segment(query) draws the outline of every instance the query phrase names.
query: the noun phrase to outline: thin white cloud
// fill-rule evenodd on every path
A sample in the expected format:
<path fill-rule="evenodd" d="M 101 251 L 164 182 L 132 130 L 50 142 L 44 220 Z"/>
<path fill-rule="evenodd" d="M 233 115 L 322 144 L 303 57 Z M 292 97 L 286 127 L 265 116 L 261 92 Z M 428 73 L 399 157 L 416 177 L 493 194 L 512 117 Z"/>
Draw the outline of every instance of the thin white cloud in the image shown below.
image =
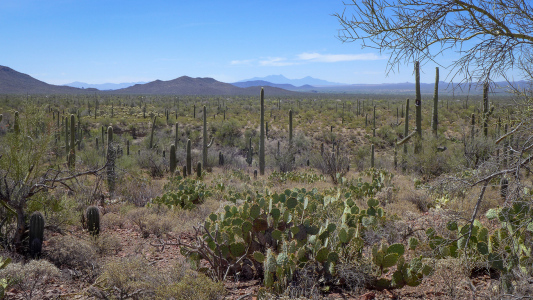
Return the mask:
<path fill-rule="evenodd" d="M 361 61 L 376 60 L 385 59 L 385 58 L 372 53 L 356 54 L 320 54 L 315 52 L 311 53 L 306 52 L 297 55 L 298 59 L 306 61 L 315 62 L 333 62 L 356 61 Z"/>
<path fill-rule="evenodd" d="M 253 59 L 249 59 L 247 60 L 235 60 L 231 61 L 231 64 L 234 65 L 248 65 L 255 61 Z"/>
<path fill-rule="evenodd" d="M 278 57 L 272 57 L 274 58 L 269 58 L 262 60 L 259 61 L 259 65 L 264 66 L 284 66 L 295 65 L 296 63 L 297 62 L 292 62 L 287 60 L 286 58 Z"/>
<path fill-rule="evenodd" d="M 322 54 L 314 52 L 305 52 L 298 55 L 292 59 L 288 59 L 284 57 L 263 57 L 259 59 L 234 60 L 230 62 L 233 65 L 247 65 L 270 66 L 276 66 L 274 67 L 297 65 L 306 63 L 321 62 L 330 63 L 352 61 L 367 61 L 387 59 L 386 57 L 380 56 L 372 53 L 356 54 Z"/>

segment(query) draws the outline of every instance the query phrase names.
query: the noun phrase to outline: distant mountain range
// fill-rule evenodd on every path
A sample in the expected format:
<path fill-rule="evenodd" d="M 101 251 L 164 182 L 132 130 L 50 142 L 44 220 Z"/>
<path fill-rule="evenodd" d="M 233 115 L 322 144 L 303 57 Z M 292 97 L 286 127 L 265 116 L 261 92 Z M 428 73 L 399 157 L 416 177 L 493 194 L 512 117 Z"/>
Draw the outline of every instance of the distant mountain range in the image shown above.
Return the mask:
<path fill-rule="evenodd" d="M 132 86 L 136 84 L 143 84 L 147 82 L 140 82 L 118 83 L 110 83 L 96 84 L 92 84 L 81 82 L 76 81 L 76 82 L 69 83 L 63 85 L 78 88 L 85 89 L 90 88 L 94 88 L 102 91 L 107 90 L 115 90 L 125 88 Z"/>
<path fill-rule="evenodd" d="M 240 82 L 232 83 L 235 85 L 244 82 L 265 81 L 274 84 L 287 84 L 292 85 L 298 87 L 307 85 L 314 86 L 327 86 L 344 85 L 348 84 L 330 82 L 325 80 L 317 79 L 309 76 L 299 79 L 289 79 L 282 75 L 270 75 L 265 77 L 255 77 L 250 79 L 244 80 L 238 81 Z"/>
<path fill-rule="evenodd" d="M 48 84 L 38 80 L 26 74 L 18 72 L 8 67 L 0 66 L 0 94 L 76 94 L 91 93 L 114 94 L 155 94 L 178 95 L 222 95 L 233 96 L 231 95 L 255 96 L 259 95 L 259 87 L 252 87 L 242 88 L 210 78 L 194 78 L 183 76 L 172 80 L 166 81 L 157 80 L 143 84 L 138 84 L 125 88 L 109 91 L 103 91 L 93 88 L 87 88 L 85 89 L 67 86 L 60 86 Z M 286 96 L 299 94 L 295 92 L 274 87 L 265 87 L 266 94 L 272 96 Z"/>
<path fill-rule="evenodd" d="M 309 77 L 297 80 L 290 80 L 281 75 L 264 76 L 263 79 L 269 78 L 277 82 L 265 81 L 261 79 L 237 82 L 231 84 L 218 81 L 212 78 L 193 78 L 185 76 L 166 81 L 158 80 L 146 83 L 132 83 L 89 85 L 77 82 L 70 83 L 78 87 L 51 85 L 27 75 L 16 71 L 8 67 L 0 66 L 0 94 L 85 94 L 90 93 L 113 94 L 151 94 L 174 95 L 216 95 L 239 96 L 253 96 L 258 95 L 260 87 L 265 87 L 266 96 L 289 96 L 301 93 L 363 94 L 380 94 L 415 95 L 415 84 L 411 82 L 387 84 L 361 84 L 341 85 Z M 455 90 L 455 95 L 478 94 L 482 93 L 481 87 L 472 87 L 470 91 L 464 88 Z M 439 93 L 452 95 L 452 86 L 445 82 L 439 82 Z M 434 83 L 421 83 L 421 93 L 426 94 L 432 94 L 434 90 Z M 496 82 L 500 87 L 493 91 L 499 93 L 504 93 L 507 82 Z M 523 81 L 514 83 L 521 88 L 531 88 L 530 83 Z M 298 84 L 311 81 L 320 82 L 321 85 Z M 123 88 L 109 90 L 103 90 L 109 88 L 123 86 Z M 296 84 L 282 83 L 283 79 Z M 102 90 L 94 88 L 98 85 Z"/>

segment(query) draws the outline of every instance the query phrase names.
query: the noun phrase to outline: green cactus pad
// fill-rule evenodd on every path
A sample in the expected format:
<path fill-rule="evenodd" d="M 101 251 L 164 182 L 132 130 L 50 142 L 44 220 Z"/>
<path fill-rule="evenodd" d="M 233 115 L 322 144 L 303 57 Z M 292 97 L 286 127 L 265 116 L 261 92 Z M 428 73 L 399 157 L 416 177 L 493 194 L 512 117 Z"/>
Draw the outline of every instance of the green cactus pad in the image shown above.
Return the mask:
<path fill-rule="evenodd" d="M 411 237 L 408 242 L 409 249 L 414 250 L 415 250 L 419 243 L 418 239 L 414 238 L 416 237 Z"/>
<path fill-rule="evenodd" d="M 395 265 L 398 260 L 399 256 L 397 253 L 390 253 L 386 255 L 383 258 L 381 266 L 384 268 L 389 268 Z"/>
<path fill-rule="evenodd" d="M 230 250 L 231 254 L 235 257 L 239 257 L 245 254 L 246 250 L 246 247 L 244 243 L 234 243 L 230 245 Z"/>
<path fill-rule="evenodd" d="M 489 249 L 487 243 L 483 242 L 478 242 L 477 245 L 477 249 L 482 255 L 486 255 L 489 254 Z"/>
<path fill-rule="evenodd" d="M 265 259 L 265 258 L 264 254 L 258 251 L 256 251 L 253 253 L 253 257 L 257 262 L 262 263 L 264 263 Z"/>
<path fill-rule="evenodd" d="M 255 219 L 259 217 L 260 213 L 260 207 L 256 204 L 254 204 L 250 209 L 250 217 L 253 219 Z"/>
<path fill-rule="evenodd" d="M 281 241 L 282 239 L 282 233 L 281 231 L 276 229 L 272 233 L 272 238 L 276 240 Z"/>
<path fill-rule="evenodd" d="M 397 243 L 398 244 L 394 244 L 388 247 L 387 252 L 388 253 L 396 253 L 400 256 L 404 254 L 405 252 L 405 248 L 403 244 Z"/>
<path fill-rule="evenodd" d="M 369 207 L 374 207 L 379 205 L 379 201 L 373 198 L 369 198 L 371 199 L 368 199 L 367 204 Z"/>
<path fill-rule="evenodd" d="M 329 249 L 325 247 L 323 247 L 317 252 L 316 256 L 316 260 L 321 263 L 325 262 L 328 259 Z"/>
<path fill-rule="evenodd" d="M 292 198 L 287 199 L 286 204 L 288 209 L 294 209 L 298 204 L 298 202 L 296 198 L 290 197 Z"/>

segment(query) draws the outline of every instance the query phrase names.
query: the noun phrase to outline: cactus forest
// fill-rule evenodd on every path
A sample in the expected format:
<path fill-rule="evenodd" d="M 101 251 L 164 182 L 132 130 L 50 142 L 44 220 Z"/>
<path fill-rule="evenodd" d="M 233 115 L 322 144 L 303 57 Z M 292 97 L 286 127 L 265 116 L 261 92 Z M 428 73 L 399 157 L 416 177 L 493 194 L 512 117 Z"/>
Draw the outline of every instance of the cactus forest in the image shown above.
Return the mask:
<path fill-rule="evenodd" d="M 487 83 L 480 94 L 454 96 L 438 94 L 439 72 L 437 68 L 434 95 L 420 93 L 419 64 L 414 63 L 416 87 L 410 98 L 392 95 L 350 95 L 308 94 L 286 97 L 269 97 L 267 88 L 258 88 L 256 97 L 123 95 L 7 95 L 0 98 L 0 298 L 87 299 L 330 299 L 416 298 L 425 299 L 488 299 L 528 288 L 533 269 L 530 170 L 531 152 L 530 127 L 522 121 L 526 113 L 511 96 L 491 94 Z M 30 262 L 38 266 L 46 280 L 31 286 L 23 275 Z"/>

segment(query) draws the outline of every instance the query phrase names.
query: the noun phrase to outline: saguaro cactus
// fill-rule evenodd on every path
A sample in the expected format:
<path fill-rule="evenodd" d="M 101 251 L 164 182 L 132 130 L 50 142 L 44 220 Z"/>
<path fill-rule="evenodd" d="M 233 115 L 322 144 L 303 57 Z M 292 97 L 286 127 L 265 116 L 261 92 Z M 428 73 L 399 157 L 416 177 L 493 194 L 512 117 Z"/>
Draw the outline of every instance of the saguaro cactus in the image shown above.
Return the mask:
<path fill-rule="evenodd" d="M 157 116 L 154 116 L 153 122 L 152 125 L 151 133 L 150 138 L 149 148 L 152 149 L 153 147 L 153 138 L 155 129 L 155 125 Z"/>
<path fill-rule="evenodd" d="M 201 162 L 198 162 L 197 165 L 197 176 L 199 179 L 202 175 L 202 166 Z"/>
<path fill-rule="evenodd" d="M 415 72 L 416 82 L 415 86 L 416 92 L 415 106 L 416 110 L 416 126 L 417 138 L 415 142 L 415 154 L 420 152 L 422 148 L 422 119 L 421 102 L 420 79 L 420 70 L 419 63 L 417 60 L 415 63 Z"/>
<path fill-rule="evenodd" d="M 292 115 L 293 117 L 292 109 L 290 109 L 289 112 L 289 147 L 292 147 L 293 133 L 293 128 Z"/>
<path fill-rule="evenodd" d="M 190 175 L 192 174 L 192 164 L 191 159 L 192 161 L 191 148 L 191 140 L 189 139 L 187 140 L 186 151 L 186 164 L 187 174 Z"/>
<path fill-rule="evenodd" d="M 432 129 L 432 130 L 435 137 L 437 136 L 438 120 L 438 93 L 439 73 L 439 69 L 440 68 L 436 67 L 435 86 L 434 90 L 433 107 Z"/>
<path fill-rule="evenodd" d="M 374 104 L 373 109 L 373 137 L 376 137 L 376 107 Z"/>
<path fill-rule="evenodd" d="M 100 217 L 99 210 L 98 208 L 94 206 L 90 206 L 89 208 L 88 206 L 86 213 L 87 225 L 89 233 L 94 236 L 98 235 L 100 231 Z"/>
<path fill-rule="evenodd" d="M 248 146 L 248 150 L 247 154 L 246 161 L 250 167 L 252 165 L 253 157 L 253 150 L 252 141 L 252 137 L 250 137 L 249 140 Z"/>
<path fill-rule="evenodd" d="M 75 140 L 76 129 L 75 116 L 71 113 L 70 120 L 70 134 L 69 132 L 70 137 L 70 141 L 68 144 L 68 156 L 67 158 L 69 167 L 74 169 L 75 165 L 75 158 L 76 144 L 80 142 Z"/>
<path fill-rule="evenodd" d="M 114 149 L 112 144 L 113 140 L 113 130 L 112 126 L 109 126 L 107 130 L 108 149 L 107 150 L 107 179 L 109 192 L 112 193 L 114 192 L 115 184 L 115 168 L 116 150 Z"/>
<path fill-rule="evenodd" d="M 265 89 L 261 88 L 260 97 L 260 129 L 259 160 L 259 169 L 260 175 L 264 175 L 265 169 L 265 130 L 264 121 L 265 123 L 264 116 L 264 90 Z"/>
<path fill-rule="evenodd" d="M 489 90 L 489 84 L 487 81 L 485 84 L 484 82 L 483 93 L 483 131 L 484 137 L 488 137 L 488 119 L 492 113 L 494 109 L 494 107 L 489 108 L 488 94 Z"/>
<path fill-rule="evenodd" d="M 177 166 L 176 151 L 176 146 L 173 144 L 171 144 L 170 149 L 170 172 L 173 174 L 175 171 Z"/>
<path fill-rule="evenodd" d="M 206 115 L 207 117 L 206 111 L 206 107 L 204 104 L 203 109 L 203 143 L 202 160 L 202 164 L 205 168 L 207 166 L 208 148 L 212 147 L 213 139 L 212 137 L 211 140 L 209 144 L 207 142 L 207 122 Z"/>
<path fill-rule="evenodd" d="M 406 138 L 409 134 L 409 99 L 406 99 L 405 110 L 405 118 L 404 131 L 404 135 Z M 407 144 L 404 144 L 403 150 L 406 155 L 407 153 Z"/>
<path fill-rule="evenodd" d="M 30 218 L 29 235 L 29 244 L 30 252 L 31 256 L 35 258 L 40 255 L 42 247 L 42 243 L 44 239 L 44 226 L 45 224 L 43 215 L 37 211 L 32 214 Z"/>
<path fill-rule="evenodd" d="M 375 164 L 374 166 L 375 158 L 375 147 L 373 143 L 371 146 L 371 168 L 374 168 Z"/>
<path fill-rule="evenodd" d="M 176 122 L 175 125 L 175 142 L 174 144 L 177 149 L 179 137 L 178 134 L 178 122 Z"/>

